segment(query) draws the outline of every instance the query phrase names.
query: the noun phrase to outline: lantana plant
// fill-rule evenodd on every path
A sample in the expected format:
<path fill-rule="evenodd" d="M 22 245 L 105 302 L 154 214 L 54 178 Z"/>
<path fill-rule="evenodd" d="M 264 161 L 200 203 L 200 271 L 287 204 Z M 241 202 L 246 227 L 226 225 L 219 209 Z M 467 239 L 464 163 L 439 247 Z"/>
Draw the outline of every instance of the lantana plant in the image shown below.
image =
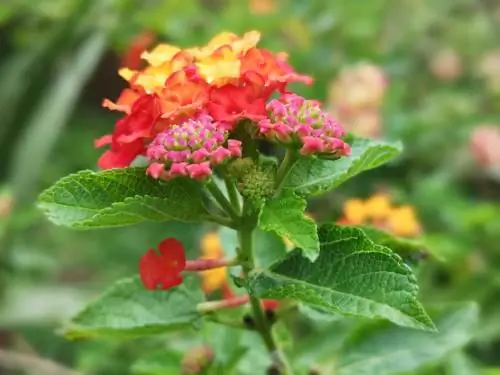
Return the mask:
<path fill-rule="evenodd" d="M 401 152 L 400 145 L 346 135 L 341 124 L 326 111 L 318 101 L 302 97 L 289 88 L 289 83 L 310 84 L 313 79 L 292 70 L 284 53 L 276 54 L 258 47 L 260 33 L 253 31 L 239 37 L 231 33 L 220 33 L 203 47 L 184 48 L 161 44 L 141 55 L 147 66 L 140 70 L 122 69 L 118 72 L 129 84 L 116 101 L 104 100 L 103 106 L 122 114 L 113 131 L 96 141 L 96 146 L 106 148 L 99 160 L 100 171 L 82 171 L 63 178 L 40 195 L 39 206 L 55 224 L 77 229 L 97 229 L 171 220 L 207 223 L 232 233 L 237 240 L 230 252 L 219 250 L 224 239 L 215 233 L 205 238 L 201 258 L 188 260 L 182 241 L 169 237 L 157 244 L 144 243 L 144 249 L 138 249 L 138 275 L 118 282 L 74 317 L 66 329 L 68 337 L 131 336 L 154 335 L 193 326 L 199 329 L 206 321 L 230 324 L 219 315 L 231 307 L 247 310 L 242 327 L 260 336 L 269 354 L 269 373 L 295 374 L 295 365 L 280 346 L 273 324 L 281 309 L 306 306 L 328 314 L 389 321 L 400 326 L 432 331 L 436 328 L 417 299 L 418 286 L 413 272 L 396 252 L 379 243 L 360 227 L 331 224 L 318 225 L 305 213 L 308 197 L 324 195 L 355 175 L 390 161 Z M 291 243 L 293 247 L 256 244 L 256 234 L 270 233 Z M 263 142 L 272 144 L 279 158 L 261 153 Z M 202 283 L 198 282 L 196 275 L 202 275 Z"/>

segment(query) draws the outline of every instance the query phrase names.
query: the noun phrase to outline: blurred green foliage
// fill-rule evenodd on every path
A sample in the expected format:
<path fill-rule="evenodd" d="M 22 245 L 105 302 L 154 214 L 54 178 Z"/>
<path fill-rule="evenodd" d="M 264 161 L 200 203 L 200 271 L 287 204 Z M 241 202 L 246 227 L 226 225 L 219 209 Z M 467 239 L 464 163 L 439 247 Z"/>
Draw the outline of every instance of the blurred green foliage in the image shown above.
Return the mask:
<path fill-rule="evenodd" d="M 193 252 L 198 251 L 199 238 L 209 228 L 177 223 L 78 233 L 52 226 L 32 207 L 35 195 L 58 178 L 81 169 L 94 169 L 100 151 L 93 148 L 93 139 L 110 131 L 116 117 L 99 107 L 103 97 L 116 98 L 123 85 L 116 74 L 120 59 L 134 37 L 147 29 L 161 40 L 178 45 L 201 45 L 218 32 L 228 30 L 239 34 L 255 28 L 263 33 L 262 45 L 276 51 L 287 51 L 296 70 L 313 76 L 317 80 L 311 87 L 297 87 L 298 93 L 327 101 L 330 84 L 345 67 L 364 60 L 381 67 L 389 77 L 388 91 L 383 103 L 382 132 L 385 138 L 403 140 L 406 152 L 397 163 L 364 174 L 350 181 L 322 202 L 311 201 L 311 211 L 323 221 L 336 220 L 344 199 L 369 196 L 382 187 L 389 190 L 397 201 L 415 205 L 425 232 L 422 240 L 432 255 L 418 267 L 423 300 L 430 304 L 474 300 L 481 306 L 480 325 L 472 329 L 470 312 L 465 306 L 441 321 L 447 328 L 440 333 L 442 354 L 425 352 L 427 338 L 408 335 L 404 342 L 413 343 L 418 358 L 430 359 L 367 374 L 399 373 L 460 375 L 500 373 L 500 247 L 500 181 L 474 163 L 468 145 L 471 131 L 480 123 L 500 124 L 500 94 L 478 67 L 487 52 L 500 48 L 500 3 L 488 0 L 405 0 L 335 1 L 267 0 L 275 9 L 261 14 L 249 11 L 249 0 L 45 0 L 41 1 L 9 0 L 0 3 L 0 159 L 0 181 L 0 347 L 34 353 L 88 374 L 124 375 L 136 360 L 161 348 L 170 348 L 168 353 L 134 363 L 134 374 L 178 374 L 172 364 L 195 339 L 189 335 L 137 341 L 68 342 L 57 335 L 57 327 L 81 305 L 115 279 L 135 274 L 139 256 L 166 236 L 175 235 Z M 331 360 L 331 353 L 348 341 L 340 352 L 342 366 L 350 366 L 352 351 L 386 336 L 397 341 L 405 333 L 392 326 L 374 335 L 354 336 L 352 321 L 315 322 L 302 317 L 290 322 L 304 338 L 292 350 L 299 364 L 314 354 Z M 241 370 L 250 365 L 253 372 L 266 367 L 258 340 L 241 335 L 236 346 L 231 329 L 215 325 L 206 335 L 207 341 L 224 354 L 219 360 Z M 443 49 L 452 50 L 461 63 L 454 79 L 440 78 L 430 63 Z M 238 363 L 241 354 L 249 351 L 253 354 Z M 340 374 L 355 374 L 341 367 Z"/>

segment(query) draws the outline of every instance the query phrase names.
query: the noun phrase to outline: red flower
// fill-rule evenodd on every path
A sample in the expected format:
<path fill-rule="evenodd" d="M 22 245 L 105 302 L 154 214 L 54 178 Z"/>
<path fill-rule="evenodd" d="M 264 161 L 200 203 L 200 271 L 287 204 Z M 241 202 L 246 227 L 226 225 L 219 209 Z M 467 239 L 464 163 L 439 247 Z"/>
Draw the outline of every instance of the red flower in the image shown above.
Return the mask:
<path fill-rule="evenodd" d="M 210 86 L 198 76 L 196 68 L 189 66 L 180 71 L 173 73 L 166 81 L 164 87 L 161 91 L 160 95 L 162 110 L 162 119 L 167 119 L 170 123 L 175 122 L 182 122 L 183 119 L 194 115 L 202 109 L 208 99 L 208 95 Z"/>
<path fill-rule="evenodd" d="M 133 102 L 129 115 L 119 120 L 112 135 L 106 135 L 95 141 L 96 147 L 101 147 L 111 143 L 111 149 L 105 152 L 100 158 L 98 164 L 103 169 L 127 167 L 137 156 L 143 154 L 145 151 L 144 139 L 152 137 L 153 130 L 158 119 L 161 114 L 161 107 L 158 97 L 153 94 L 149 95 L 145 94 Z"/>
<path fill-rule="evenodd" d="M 274 90 L 272 87 L 265 86 L 264 78 L 256 73 L 247 73 L 241 80 L 239 85 L 227 84 L 218 88 L 213 88 L 210 93 L 210 97 L 207 106 L 208 112 L 216 121 L 229 123 L 233 124 L 237 121 L 246 118 L 250 119 L 254 121 L 258 121 L 267 117 L 266 102 L 269 98 Z"/>
<path fill-rule="evenodd" d="M 245 75 L 251 72 L 257 73 L 263 77 L 267 86 L 274 86 L 274 89 L 279 89 L 282 93 L 285 89 L 287 84 L 291 82 L 301 82 L 307 84 L 311 84 L 313 80 L 311 77 L 297 74 L 287 62 L 287 55 L 283 53 L 275 54 L 265 49 L 251 48 L 243 57 L 241 61 L 241 75 Z"/>
<path fill-rule="evenodd" d="M 156 289 L 168 289 L 182 283 L 183 279 L 181 273 L 184 269 L 186 264 L 184 249 L 181 242 L 173 238 L 167 238 L 158 245 L 159 254 L 152 248 L 141 258 L 139 268 L 141 281 L 147 289 L 155 290 Z"/>

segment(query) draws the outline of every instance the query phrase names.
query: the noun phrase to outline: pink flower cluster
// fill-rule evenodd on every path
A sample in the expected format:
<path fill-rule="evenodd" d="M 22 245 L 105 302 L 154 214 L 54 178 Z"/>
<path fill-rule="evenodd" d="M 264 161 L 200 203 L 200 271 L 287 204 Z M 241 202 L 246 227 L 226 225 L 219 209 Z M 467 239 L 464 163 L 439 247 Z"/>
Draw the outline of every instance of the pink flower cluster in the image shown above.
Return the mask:
<path fill-rule="evenodd" d="M 266 106 L 269 113 L 269 118 L 259 121 L 258 126 L 259 133 L 267 139 L 289 145 L 300 147 L 300 152 L 304 155 L 322 154 L 340 156 L 344 156 L 350 153 L 350 146 L 341 139 L 344 134 L 344 128 L 331 115 L 321 109 L 319 102 L 303 98 L 294 94 L 286 94 L 277 99 L 273 100 Z"/>
<path fill-rule="evenodd" d="M 152 162 L 146 172 L 154 178 L 168 179 L 180 176 L 188 176 L 194 179 L 203 180 L 212 174 L 212 168 L 231 158 L 241 157 L 242 153 L 241 141 L 231 139 L 227 140 L 228 134 L 227 127 L 220 123 L 216 122 L 209 115 L 201 115 L 194 119 L 189 119 L 179 125 L 175 125 L 163 132 L 159 133 L 148 147 L 147 156 Z"/>

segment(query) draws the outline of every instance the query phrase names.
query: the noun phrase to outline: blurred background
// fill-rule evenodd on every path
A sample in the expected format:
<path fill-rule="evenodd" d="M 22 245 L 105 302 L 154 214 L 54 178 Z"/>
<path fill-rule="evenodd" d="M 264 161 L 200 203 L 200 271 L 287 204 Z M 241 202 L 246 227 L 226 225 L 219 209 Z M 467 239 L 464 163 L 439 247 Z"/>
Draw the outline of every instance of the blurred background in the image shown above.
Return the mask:
<path fill-rule="evenodd" d="M 240 34 L 255 29 L 262 32 L 261 47 L 287 52 L 296 71 L 315 77 L 314 85 L 293 87 L 301 95 L 319 99 L 355 134 L 377 138 L 404 141 L 405 155 L 388 166 L 358 176 L 327 197 L 310 202 L 310 212 L 322 222 L 338 222 L 349 199 L 367 199 L 383 191 L 396 205 L 410 207 L 419 225 L 418 235 L 428 255 L 418 266 L 422 300 L 428 304 L 469 300 L 477 301 L 481 309 L 479 322 L 461 346 L 415 370 L 414 374 L 500 374 L 500 116 L 500 2 L 493 0 L 374 0 L 366 1 L 276 0 L 4 0 L 0 2 L 0 158 L 5 161 L 0 167 L 0 375 L 29 374 L 30 360 L 42 360 L 35 374 L 73 374 L 72 370 L 87 374 L 171 374 L 164 369 L 144 368 L 135 361 L 159 346 L 158 340 L 110 341 L 67 341 L 58 332 L 61 322 L 113 281 L 136 273 L 139 255 L 170 234 L 180 238 L 188 249 L 198 252 L 205 227 L 184 223 L 158 224 L 92 232 L 71 231 L 51 225 L 33 205 L 38 193 L 64 175 L 83 169 L 95 169 L 100 151 L 93 148 L 93 141 L 113 128 L 116 115 L 100 107 L 103 98 L 115 99 L 125 84 L 116 73 L 119 66 L 140 67 L 139 54 L 159 41 L 185 46 L 202 45 L 221 30 Z M 21 359 L 3 355 L 7 350 L 22 354 Z"/>

